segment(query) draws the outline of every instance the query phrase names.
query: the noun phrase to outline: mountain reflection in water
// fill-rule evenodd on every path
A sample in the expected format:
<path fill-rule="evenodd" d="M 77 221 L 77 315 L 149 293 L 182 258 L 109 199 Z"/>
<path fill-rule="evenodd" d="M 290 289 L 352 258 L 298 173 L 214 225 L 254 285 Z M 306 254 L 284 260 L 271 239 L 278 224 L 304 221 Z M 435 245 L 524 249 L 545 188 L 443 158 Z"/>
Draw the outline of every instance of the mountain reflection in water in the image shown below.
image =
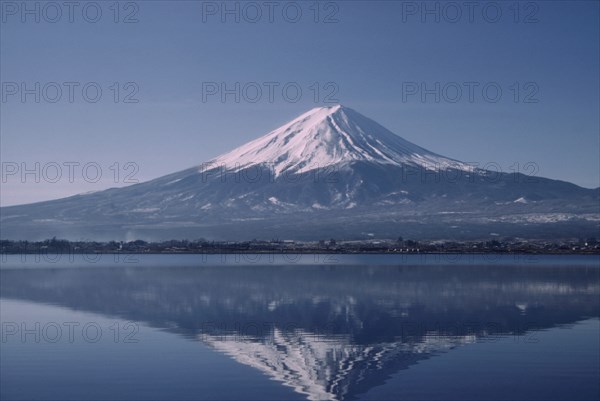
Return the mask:
<path fill-rule="evenodd" d="M 529 331 L 554 327 L 600 316 L 598 268 L 592 265 L 564 266 L 523 265 L 415 266 L 165 266 L 116 266 L 70 268 L 46 267 L 35 269 L 0 269 L 0 289 L 3 298 L 25 300 L 68 307 L 145 323 L 204 343 L 244 364 L 255 368 L 313 400 L 348 400 L 384 383 L 390 376 L 423 360 L 458 346 L 478 341 L 493 341 L 497 336 L 512 335 L 526 336 Z"/>

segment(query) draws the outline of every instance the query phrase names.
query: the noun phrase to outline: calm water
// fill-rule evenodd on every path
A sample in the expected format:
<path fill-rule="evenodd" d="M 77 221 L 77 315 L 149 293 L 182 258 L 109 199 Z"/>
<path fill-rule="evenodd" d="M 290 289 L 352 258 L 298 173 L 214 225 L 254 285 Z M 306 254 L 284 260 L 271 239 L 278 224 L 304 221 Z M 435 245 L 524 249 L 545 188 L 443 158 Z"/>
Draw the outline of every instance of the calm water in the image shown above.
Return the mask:
<path fill-rule="evenodd" d="M 105 400 L 180 400 L 394 400 L 481 399 L 595 400 L 600 399 L 600 270 L 598 257 L 506 256 L 442 256 L 210 255 L 121 255 L 44 257 L 31 255 L 3 257 L 0 272 L 0 315 L 2 323 L 0 362 L 0 399 Z"/>

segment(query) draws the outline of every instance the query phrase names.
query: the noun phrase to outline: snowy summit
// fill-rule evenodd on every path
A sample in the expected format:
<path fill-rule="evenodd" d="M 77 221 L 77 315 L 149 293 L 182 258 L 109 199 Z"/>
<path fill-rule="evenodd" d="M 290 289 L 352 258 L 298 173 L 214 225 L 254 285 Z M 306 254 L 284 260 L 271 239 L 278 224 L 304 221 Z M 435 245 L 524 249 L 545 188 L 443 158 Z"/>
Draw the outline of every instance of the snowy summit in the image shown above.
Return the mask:
<path fill-rule="evenodd" d="M 469 171 L 469 165 L 434 153 L 416 145 L 396 135 L 384 127 L 350 108 L 340 105 L 314 108 L 273 131 L 214 159 L 209 162 L 223 167 L 227 170 L 239 170 L 258 164 L 264 164 L 272 168 L 276 176 L 282 173 L 300 173 L 320 167 L 345 164 L 357 161 L 399 166 L 408 165 L 423 167 L 430 170 L 451 168 Z"/>

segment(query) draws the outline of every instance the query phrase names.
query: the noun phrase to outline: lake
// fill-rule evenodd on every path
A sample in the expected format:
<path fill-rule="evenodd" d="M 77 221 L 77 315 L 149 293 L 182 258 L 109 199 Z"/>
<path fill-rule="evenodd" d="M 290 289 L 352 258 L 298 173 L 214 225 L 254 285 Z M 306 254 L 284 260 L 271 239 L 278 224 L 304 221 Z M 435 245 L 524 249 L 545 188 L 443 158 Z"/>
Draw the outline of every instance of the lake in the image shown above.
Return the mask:
<path fill-rule="evenodd" d="M 596 400 L 600 398 L 600 263 L 599 256 L 480 255 L 263 255 L 2 255 L 0 270 L 0 316 L 2 324 L 0 362 L 0 398 L 4 400 L 379 400 Z"/>

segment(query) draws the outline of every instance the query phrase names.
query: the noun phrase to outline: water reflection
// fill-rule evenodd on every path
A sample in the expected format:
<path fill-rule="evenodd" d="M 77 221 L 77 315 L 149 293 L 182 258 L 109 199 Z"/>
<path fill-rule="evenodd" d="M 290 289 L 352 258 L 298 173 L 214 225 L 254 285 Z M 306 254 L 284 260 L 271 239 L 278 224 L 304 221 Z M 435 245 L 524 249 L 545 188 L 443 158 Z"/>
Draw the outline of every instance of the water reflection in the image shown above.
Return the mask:
<path fill-rule="evenodd" d="M 531 330 L 543 329 L 600 316 L 598 270 L 595 266 L 536 266 L 204 266 L 104 267 L 17 269 L 0 269 L 0 289 L 2 297 L 63 306 L 142 322 L 200 341 L 246 365 L 253 367 L 313 400 L 348 400 L 384 383 L 391 375 L 420 361 L 459 346 L 477 341 L 495 341 L 498 336 L 513 335 L 529 342 Z"/>

